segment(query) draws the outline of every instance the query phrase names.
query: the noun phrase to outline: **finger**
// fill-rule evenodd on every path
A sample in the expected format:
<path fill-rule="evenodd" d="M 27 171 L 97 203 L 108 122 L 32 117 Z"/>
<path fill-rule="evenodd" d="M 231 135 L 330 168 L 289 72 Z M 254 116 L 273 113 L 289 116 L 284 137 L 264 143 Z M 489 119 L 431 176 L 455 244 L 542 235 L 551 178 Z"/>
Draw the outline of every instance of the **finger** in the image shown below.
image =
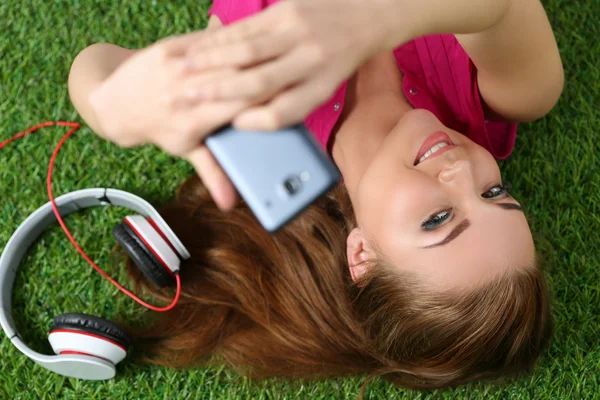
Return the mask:
<path fill-rule="evenodd" d="M 187 116 L 191 129 L 198 133 L 197 137 L 202 140 L 209 134 L 226 124 L 231 123 L 234 117 L 241 111 L 250 106 L 249 101 L 239 100 L 228 101 L 211 103 L 212 102 L 200 104 L 196 109 L 192 108 L 188 109 Z"/>
<path fill-rule="evenodd" d="M 270 30 L 272 26 L 270 14 L 265 11 L 251 16 L 242 20 L 229 25 L 224 26 L 217 30 L 209 32 L 211 34 L 200 36 L 190 49 L 190 54 L 208 48 L 223 46 L 238 42 L 255 36 L 263 32 Z"/>
<path fill-rule="evenodd" d="M 300 47 L 293 50 L 290 54 L 271 62 L 267 62 L 256 67 L 243 70 L 230 74 L 228 78 L 218 80 L 208 80 L 196 87 L 186 90 L 185 94 L 190 101 L 199 100 L 219 100 L 267 98 L 284 88 L 297 83 L 307 77 L 320 63 L 320 59 L 309 55 L 305 48 Z"/>
<path fill-rule="evenodd" d="M 227 101 L 229 102 L 209 103 L 202 104 L 197 107 L 192 107 L 179 112 L 174 123 L 174 133 L 170 135 L 161 135 L 158 140 L 160 147 L 176 155 L 184 154 L 197 147 L 198 143 L 202 143 L 207 136 L 223 126 L 232 122 L 233 118 L 242 110 L 248 107 L 248 103 L 241 101 Z"/>
<path fill-rule="evenodd" d="M 210 32 L 203 30 L 198 30 L 187 34 L 175 35 L 159 40 L 156 44 L 163 49 L 168 57 L 178 57 L 185 56 L 192 46 L 194 44 L 200 40 L 203 36 Z M 216 30 L 211 32 L 216 32 Z"/>
<path fill-rule="evenodd" d="M 155 144 L 168 153 L 175 156 L 183 156 L 203 142 L 206 137 L 221 127 L 232 122 L 235 115 L 250 105 L 246 102 L 240 101 L 227 101 L 229 102 L 209 103 L 201 104 L 195 107 L 182 108 L 171 111 L 172 115 L 172 121 L 169 125 L 169 131 L 154 135 L 151 142 Z"/>
<path fill-rule="evenodd" d="M 192 106 L 197 107 L 199 104 L 198 97 L 195 90 L 213 82 L 231 78 L 240 71 L 234 68 L 218 69 L 205 71 L 201 73 L 185 74 L 179 75 L 179 78 L 174 79 L 175 83 L 174 88 L 163 94 L 160 97 L 161 104 L 172 109 L 187 108 Z"/>
<path fill-rule="evenodd" d="M 258 35 L 231 43 L 204 48 L 197 50 L 190 50 L 189 54 L 185 59 L 187 71 L 197 71 L 210 68 L 234 67 L 244 67 L 257 64 L 266 60 L 274 58 L 287 52 L 293 45 L 294 41 L 291 34 L 274 34 L 271 33 Z"/>
<path fill-rule="evenodd" d="M 233 184 L 206 146 L 202 144 L 185 155 L 185 159 L 192 164 L 208 190 L 216 204 L 222 210 L 230 210 L 235 207 L 238 200 L 238 195 Z"/>
<path fill-rule="evenodd" d="M 283 92 L 265 105 L 257 107 L 252 107 L 239 113 L 233 120 L 233 124 L 237 129 L 246 130 L 266 130 L 270 131 L 275 130 L 298 123 L 305 119 L 311 111 L 331 97 L 335 91 L 335 87 L 330 84 L 331 80 L 326 79 L 324 76 L 317 79 L 311 80 Z"/>

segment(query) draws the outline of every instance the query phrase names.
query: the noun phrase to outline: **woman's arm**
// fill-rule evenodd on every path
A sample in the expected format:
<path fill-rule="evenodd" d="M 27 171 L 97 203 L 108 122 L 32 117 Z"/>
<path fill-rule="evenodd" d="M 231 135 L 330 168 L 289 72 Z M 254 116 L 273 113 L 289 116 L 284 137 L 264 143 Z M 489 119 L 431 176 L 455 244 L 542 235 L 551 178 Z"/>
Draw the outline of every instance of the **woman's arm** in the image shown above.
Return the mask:
<path fill-rule="evenodd" d="M 101 129 L 96 116 L 90 104 L 89 98 L 91 93 L 103 82 L 126 60 L 138 51 L 137 49 L 129 49 L 108 43 L 97 43 L 87 47 L 76 56 L 71 67 L 68 79 L 68 89 L 71 101 L 82 118 L 90 127 L 96 133 L 102 134 Z M 223 25 L 217 17 L 213 16 L 210 19 L 206 30 L 213 30 Z"/>
<path fill-rule="evenodd" d="M 127 49 L 110 43 L 96 43 L 82 50 L 75 58 L 71 67 L 68 79 L 68 89 L 71 101 L 78 112 L 83 119 L 90 127 L 94 132 L 101 133 L 100 125 L 90 105 L 89 96 L 119 65 L 136 52 L 136 50 Z"/>
<path fill-rule="evenodd" d="M 205 81 L 224 78 L 233 71 L 225 69 L 184 76 L 178 66 L 182 60 L 180 56 L 172 55 L 171 49 L 180 53 L 205 32 L 197 31 L 189 34 L 170 36 L 142 49 L 132 50 L 106 43 L 92 45 L 81 52 L 74 61 L 69 76 L 69 92 L 72 103 L 95 133 L 123 147 L 129 147 L 141 144 L 153 144 L 173 155 L 182 157 L 193 165 L 219 207 L 223 209 L 232 209 L 238 198 L 234 186 L 204 144 L 203 139 L 219 127 L 231 121 L 234 116 L 250 104 L 242 101 L 216 102 L 206 102 L 200 105 L 191 105 L 177 102 L 174 94 Z M 216 17 L 211 17 L 207 30 L 218 29 L 222 24 Z"/>
<path fill-rule="evenodd" d="M 538 0 L 329 0 L 325 1 L 303 0 L 286 0 L 274 5 L 259 14 L 221 29 L 215 33 L 198 37 L 188 54 L 190 72 L 206 69 L 234 67 L 242 69 L 229 79 L 209 82 L 181 95 L 189 101 L 249 99 L 259 104 L 242 112 L 232 122 L 239 129 L 275 129 L 301 121 L 316 106 L 331 96 L 338 84 L 365 61 L 382 51 L 389 51 L 406 42 L 428 34 L 455 34 L 478 68 L 478 78 L 483 100 L 492 111 L 485 114 L 501 119 L 524 121 L 539 118 L 550 110 L 561 94 L 563 83 L 563 70 L 555 40 L 544 11 Z"/>
<path fill-rule="evenodd" d="M 491 110 L 488 119 L 501 119 L 517 121 L 530 121 L 542 117 L 552 109 L 560 97 L 564 83 L 563 67 L 555 38 L 543 7 L 539 0 L 511 0 L 504 17 L 492 27 L 479 33 L 459 35 L 455 35 L 478 68 L 478 83 L 481 95 L 486 104 Z"/>
<path fill-rule="evenodd" d="M 562 63 L 552 29 L 540 0 L 431 0 L 427 1 L 405 0 L 375 0 L 381 10 L 387 10 L 385 22 L 391 33 L 387 47 L 391 48 L 405 41 L 429 34 L 442 33 L 454 33 L 477 67 L 479 88 L 490 115 L 502 120 L 528 121 L 540 118 L 551 110 L 558 100 L 563 88 L 564 77 Z"/>

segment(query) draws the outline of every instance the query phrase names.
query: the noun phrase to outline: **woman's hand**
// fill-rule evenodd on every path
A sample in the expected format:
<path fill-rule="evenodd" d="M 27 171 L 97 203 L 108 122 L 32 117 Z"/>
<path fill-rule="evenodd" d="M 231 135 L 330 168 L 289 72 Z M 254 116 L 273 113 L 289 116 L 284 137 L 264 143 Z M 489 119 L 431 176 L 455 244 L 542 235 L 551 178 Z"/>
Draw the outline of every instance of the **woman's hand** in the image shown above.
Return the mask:
<path fill-rule="evenodd" d="M 173 37 L 162 40 L 147 48 L 140 50 L 125 61 L 90 95 L 90 102 L 101 127 L 101 136 L 123 147 L 129 147 L 145 144 L 154 144 L 170 154 L 181 157 L 192 163 L 219 207 L 225 210 L 233 207 L 238 197 L 233 185 L 203 143 L 204 138 L 221 126 L 230 122 L 237 113 L 250 105 L 245 99 L 193 103 L 185 101 L 180 94 L 190 88 L 205 84 L 211 81 L 227 79 L 236 71 L 232 68 L 228 68 L 185 75 L 181 70 L 182 54 L 172 49 L 189 40 L 189 35 Z"/>
<path fill-rule="evenodd" d="M 193 102 L 212 101 L 247 101 L 256 105 L 241 112 L 232 122 L 239 129 L 273 130 L 302 121 L 311 111 L 330 97 L 342 81 L 358 68 L 362 63 L 382 50 L 384 30 L 378 23 L 380 10 L 373 2 L 362 0 L 285 0 L 270 7 L 261 13 L 239 22 L 212 32 L 203 32 L 196 35 L 195 41 L 187 51 L 188 73 L 211 69 L 240 68 L 237 72 L 218 79 L 193 83 L 192 91 L 180 92 L 184 100 Z"/>

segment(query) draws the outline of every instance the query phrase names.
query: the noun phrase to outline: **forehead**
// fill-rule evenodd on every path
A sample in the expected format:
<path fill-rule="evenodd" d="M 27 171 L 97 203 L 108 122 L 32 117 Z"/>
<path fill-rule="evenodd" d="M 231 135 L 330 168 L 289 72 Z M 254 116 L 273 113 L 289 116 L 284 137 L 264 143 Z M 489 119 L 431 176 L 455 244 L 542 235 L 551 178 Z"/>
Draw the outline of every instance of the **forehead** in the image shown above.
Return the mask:
<path fill-rule="evenodd" d="M 513 210 L 506 210 L 494 205 L 487 205 L 481 210 L 467 215 L 471 226 L 451 242 L 441 246 L 430 248 L 423 247 L 441 241 L 452 229 L 445 229 L 443 233 L 430 235 L 398 228 L 396 235 L 398 240 L 382 240 L 379 247 L 398 268 L 410 270 L 422 276 L 428 281 L 444 287 L 462 287 L 475 286 L 501 274 L 511 268 L 519 268 L 531 265 L 535 262 L 535 248 L 527 220 L 521 211 Z M 453 221 L 452 227 L 461 222 L 464 217 L 458 217 L 458 221 Z"/>

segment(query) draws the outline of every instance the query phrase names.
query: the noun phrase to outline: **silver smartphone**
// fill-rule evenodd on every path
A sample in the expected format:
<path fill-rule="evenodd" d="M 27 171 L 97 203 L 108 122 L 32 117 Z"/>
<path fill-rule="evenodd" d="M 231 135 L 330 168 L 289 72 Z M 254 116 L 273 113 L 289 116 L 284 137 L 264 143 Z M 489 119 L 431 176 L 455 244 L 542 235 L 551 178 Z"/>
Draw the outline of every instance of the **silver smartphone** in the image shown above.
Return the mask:
<path fill-rule="evenodd" d="M 205 143 L 261 224 L 267 231 L 273 233 L 277 231 L 338 183 L 341 177 L 339 170 L 303 123 L 273 132 L 251 131 L 240 131 L 228 125 L 206 138 Z"/>

